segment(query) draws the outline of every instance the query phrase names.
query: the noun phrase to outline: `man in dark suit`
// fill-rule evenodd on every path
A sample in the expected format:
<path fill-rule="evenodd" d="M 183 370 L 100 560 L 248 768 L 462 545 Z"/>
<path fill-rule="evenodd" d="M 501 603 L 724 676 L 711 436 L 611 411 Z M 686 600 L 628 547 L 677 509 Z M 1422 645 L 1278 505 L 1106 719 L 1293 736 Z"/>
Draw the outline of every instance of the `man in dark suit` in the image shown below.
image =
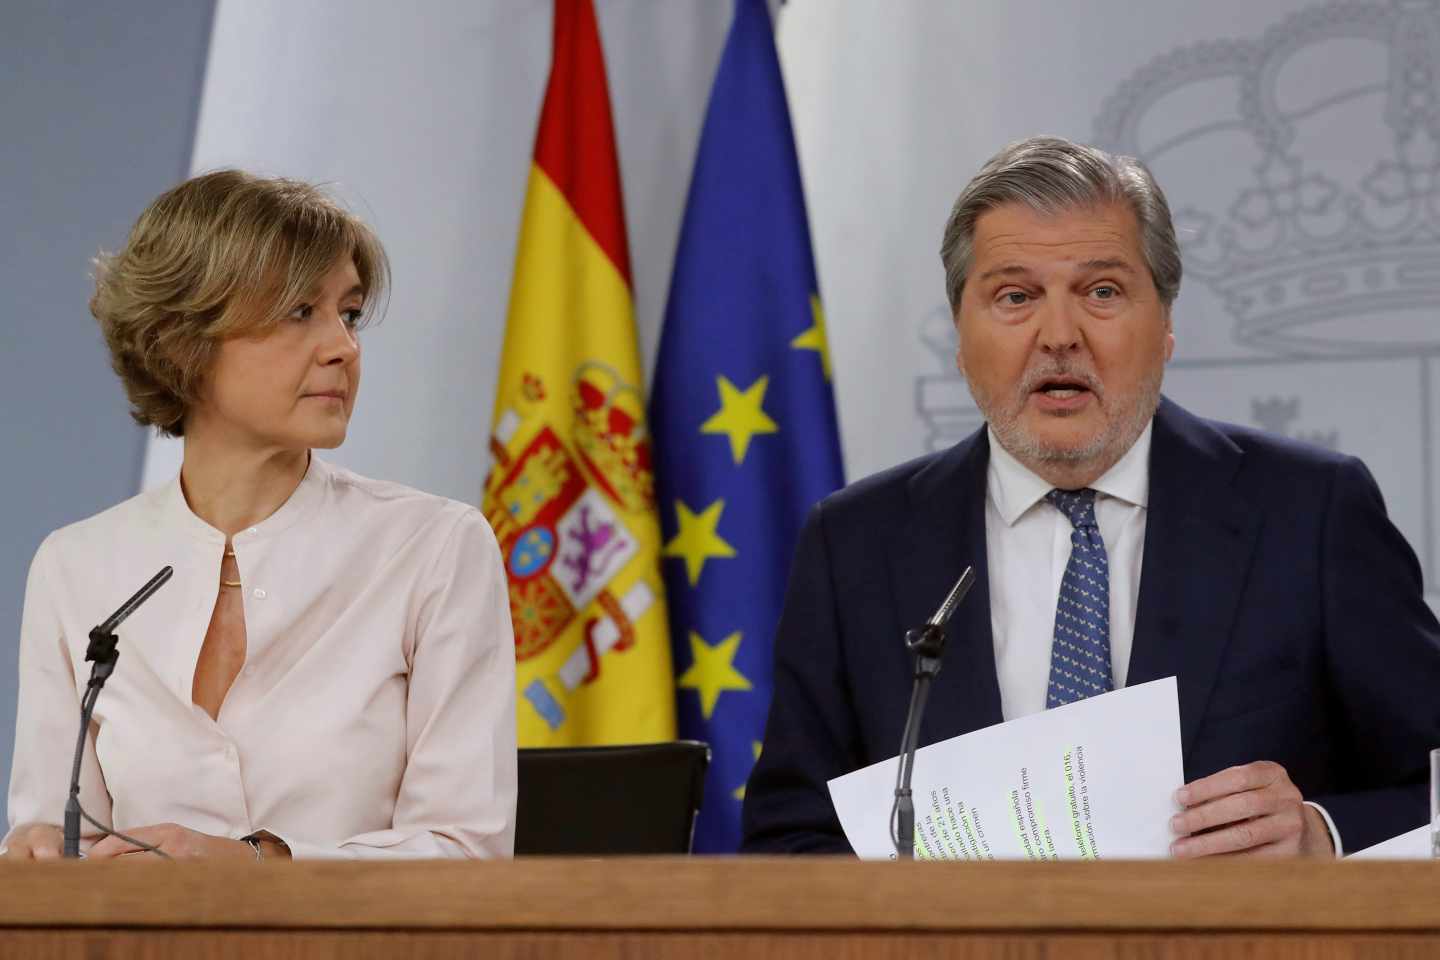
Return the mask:
<path fill-rule="evenodd" d="M 1440 745 L 1440 627 L 1424 601 L 1417 559 L 1386 515 L 1379 490 L 1359 460 L 1192 415 L 1160 396 L 1163 368 L 1174 350 L 1170 310 L 1180 285 L 1180 259 L 1165 198 L 1143 165 L 1053 137 L 1014 143 L 988 162 L 955 203 L 941 250 L 959 337 L 957 362 L 988 425 L 950 450 L 894 468 L 835 493 L 813 511 L 798 546 L 777 639 L 774 692 L 764 745 L 744 798 L 745 850 L 794 852 L 849 850 L 827 792 L 827 780 L 896 754 L 913 672 L 901 635 L 926 620 L 966 565 L 975 567 L 976 585 L 950 624 L 943 668 L 932 691 L 919 742 L 933 742 L 1127 684 L 1176 675 L 1187 783 L 1177 794 L 1173 855 L 1332 855 L 1365 847 L 1426 821 L 1427 750 Z"/>

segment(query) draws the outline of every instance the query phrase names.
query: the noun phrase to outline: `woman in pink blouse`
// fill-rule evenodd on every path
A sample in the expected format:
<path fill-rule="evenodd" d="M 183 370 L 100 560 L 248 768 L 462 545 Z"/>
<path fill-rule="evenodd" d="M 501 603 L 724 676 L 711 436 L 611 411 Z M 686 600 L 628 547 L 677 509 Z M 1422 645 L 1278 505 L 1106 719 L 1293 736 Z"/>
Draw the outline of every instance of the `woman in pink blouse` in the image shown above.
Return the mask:
<path fill-rule="evenodd" d="M 385 253 L 369 228 L 306 184 L 223 171 L 190 180 L 158 198 L 140 217 L 122 251 L 101 260 L 92 305 L 137 421 L 184 440 L 184 465 L 174 482 L 49 535 L 32 561 L 22 623 L 18 720 L 5 848 L 12 859 L 57 857 L 81 694 L 88 678 L 87 632 L 163 565 L 174 567 L 174 578 L 120 627 L 120 664 L 100 695 L 85 747 L 80 801 L 92 817 L 175 858 L 503 857 L 512 854 L 516 795 L 513 638 L 501 559 L 489 525 L 474 507 L 350 473 L 310 454 L 343 443 L 361 378 L 359 328 L 389 279 Z M 155 856 L 88 826 L 82 842 L 91 860 Z"/>

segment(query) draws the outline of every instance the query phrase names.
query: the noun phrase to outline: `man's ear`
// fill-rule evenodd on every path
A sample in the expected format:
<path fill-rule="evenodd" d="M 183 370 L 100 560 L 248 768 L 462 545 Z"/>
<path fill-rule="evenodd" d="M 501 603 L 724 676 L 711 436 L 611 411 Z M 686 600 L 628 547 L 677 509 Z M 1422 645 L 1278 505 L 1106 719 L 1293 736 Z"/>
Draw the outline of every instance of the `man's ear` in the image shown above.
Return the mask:
<path fill-rule="evenodd" d="M 965 375 L 963 353 L 963 339 L 960 333 L 960 328 L 959 309 L 957 308 L 952 315 L 952 320 L 956 335 L 955 361 L 956 369 L 963 378 Z"/>
<path fill-rule="evenodd" d="M 1175 339 L 1173 329 L 1173 324 L 1171 314 L 1171 308 L 1167 306 L 1165 309 L 1165 323 L 1166 329 L 1165 352 L 1165 362 L 1168 364 L 1173 357 L 1175 346 Z"/>

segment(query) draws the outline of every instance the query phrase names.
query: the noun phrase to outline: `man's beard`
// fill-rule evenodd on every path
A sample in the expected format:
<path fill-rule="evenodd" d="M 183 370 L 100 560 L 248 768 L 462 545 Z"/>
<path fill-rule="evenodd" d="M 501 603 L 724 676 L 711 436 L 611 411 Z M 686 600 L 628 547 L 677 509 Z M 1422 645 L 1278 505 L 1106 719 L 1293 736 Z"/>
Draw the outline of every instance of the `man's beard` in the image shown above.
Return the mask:
<path fill-rule="evenodd" d="M 1158 406 L 1163 375 L 1163 364 L 1156 367 L 1153 374 L 1140 382 L 1128 404 L 1125 397 L 1114 398 L 1121 409 L 1114 409 L 1108 404 L 1104 386 L 1093 373 L 1063 362 L 1029 370 L 1001 405 L 972 379 L 967 379 L 972 396 L 1002 446 L 1024 464 L 1076 465 L 1107 458 L 1112 466 L 1133 445 L 1153 417 Z M 1046 380 L 1059 377 L 1073 378 L 1083 383 L 1094 396 L 1104 417 L 1104 424 L 1094 437 L 1078 447 L 1048 442 L 1026 430 L 1022 423 L 1022 416 L 1031 394 Z"/>

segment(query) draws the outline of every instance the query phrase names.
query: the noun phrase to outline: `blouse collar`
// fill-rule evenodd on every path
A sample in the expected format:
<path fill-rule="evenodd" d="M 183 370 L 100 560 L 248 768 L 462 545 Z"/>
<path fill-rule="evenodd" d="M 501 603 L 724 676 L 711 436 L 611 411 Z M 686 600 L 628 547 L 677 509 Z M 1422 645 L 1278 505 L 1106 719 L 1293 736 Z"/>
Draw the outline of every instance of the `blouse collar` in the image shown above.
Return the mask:
<path fill-rule="evenodd" d="M 235 541 L 243 543 L 259 542 L 278 534 L 315 510 L 323 499 L 331 474 L 331 468 L 311 451 L 306 472 L 288 499 L 270 516 L 235 535 Z M 160 521 L 165 527 L 204 541 L 221 544 L 225 543 L 225 534 L 196 515 L 184 497 L 179 472 L 171 481 L 159 490 L 155 502 Z"/>

